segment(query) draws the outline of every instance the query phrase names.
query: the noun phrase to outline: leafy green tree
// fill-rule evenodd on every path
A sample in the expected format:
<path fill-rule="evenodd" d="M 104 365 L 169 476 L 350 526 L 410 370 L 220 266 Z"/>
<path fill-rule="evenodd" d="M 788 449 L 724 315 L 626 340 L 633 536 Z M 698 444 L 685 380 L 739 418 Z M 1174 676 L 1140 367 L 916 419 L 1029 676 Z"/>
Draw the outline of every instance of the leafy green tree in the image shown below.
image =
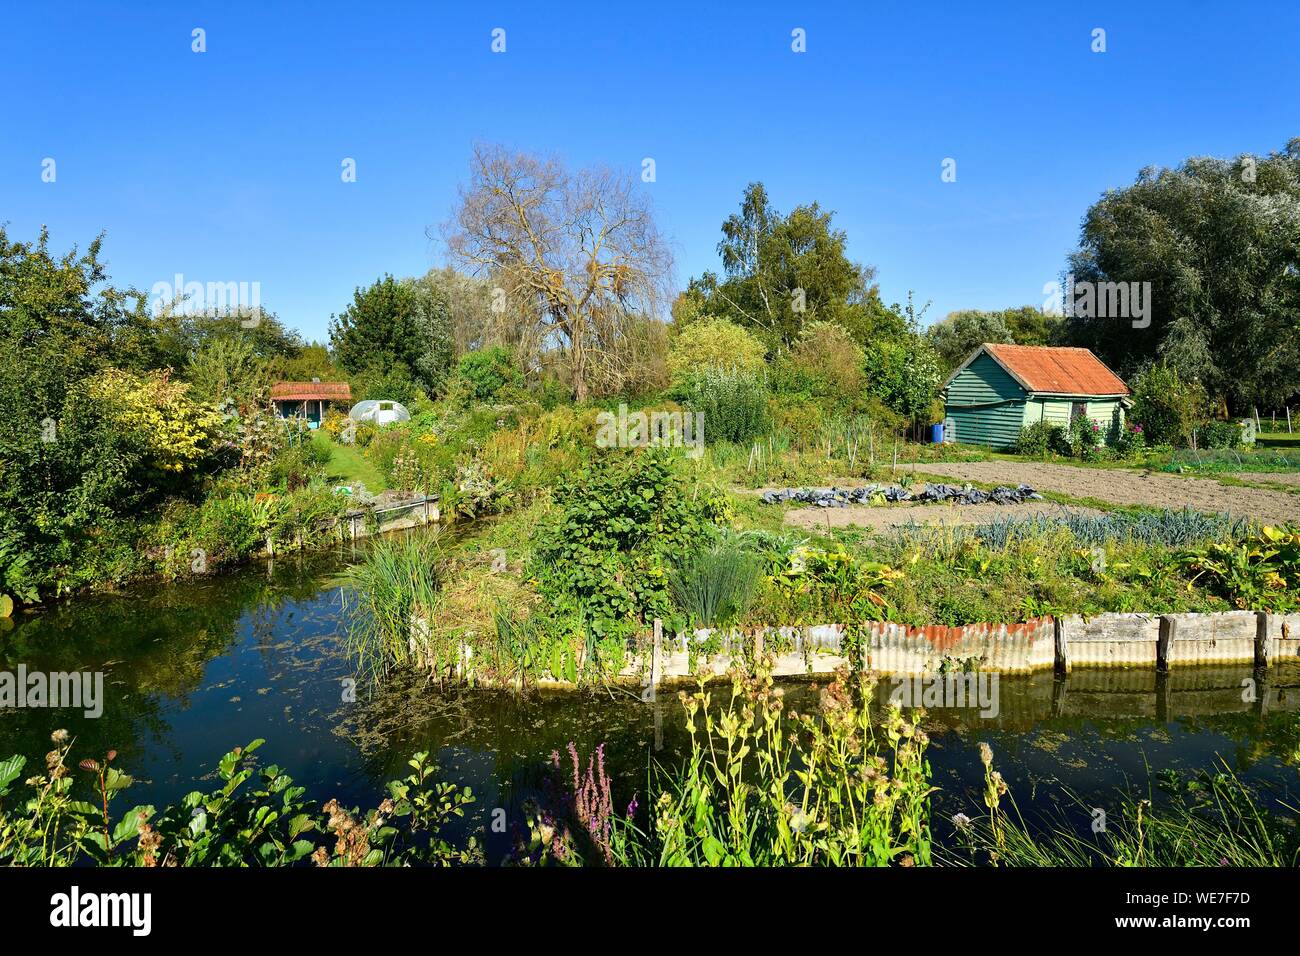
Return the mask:
<path fill-rule="evenodd" d="M 800 340 L 791 351 L 790 362 L 795 370 L 807 376 L 814 384 L 814 391 L 818 396 L 835 404 L 853 405 L 864 391 L 864 351 L 843 327 L 831 322 L 817 322 L 806 325 Z"/>
<path fill-rule="evenodd" d="M 1014 344 L 1041 346 L 1063 344 L 1065 332 L 1064 323 L 1061 317 L 1047 312 L 1038 307 L 1028 305 L 1015 308 L 1006 309 L 993 313 L 1000 317 L 1011 335 L 1011 340 Z"/>
<path fill-rule="evenodd" d="M 1280 152 L 1260 158 L 1244 155 L 1234 159 L 1190 158 L 1175 169 L 1144 168 L 1133 185 L 1106 193 L 1084 216 L 1079 250 L 1069 260 L 1076 282 L 1151 282 L 1151 325 L 1138 329 L 1125 319 L 1074 317 L 1068 323 L 1073 342 L 1090 348 L 1123 374 L 1154 360 L 1167 362 L 1184 381 L 1199 380 L 1222 407 L 1225 398 L 1239 407 L 1284 400 L 1300 376 L 1300 170 L 1300 141 L 1297 137 Z"/>
<path fill-rule="evenodd" d="M 339 316 L 331 317 L 330 330 L 331 345 L 338 363 L 349 373 L 361 375 L 377 368 L 382 372 L 400 364 L 418 385 L 433 395 L 442 389 L 451 365 L 453 348 L 447 302 L 439 290 L 428 284 L 397 280 L 387 275 L 367 288 L 355 290 L 353 303 Z"/>
<path fill-rule="evenodd" d="M 1009 343 L 1037 346 L 1059 344 L 1063 334 L 1063 323 L 1061 319 L 1033 306 L 1023 306 L 1018 308 L 991 311 L 972 309 L 954 311 L 926 331 L 926 338 L 938 353 L 946 369 L 955 369 L 983 343 Z"/>
<path fill-rule="evenodd" d="M 394 401 L 410 407 L 414 404 L 420 393 L 419 387 L 413 380 L 405 365 L 396 364 L 385 367 L 374 365 L 354 379 L 354 401 L 369 399 Z"/>
<path fill-rule="evenodd" d="M 888 339 L 879 338 L 866 348 L 867 389 L 893 411 L 913 421 L 919 420 L 928 412 L 936 396 L 942 380 L 941 360 L 938 354 L 913 326 L 905 337 Z"/>
<path fill-rule="evenodd" d="M 192 410 L 188 400 L 161 376 L 150 376 L 150 385 L 166 392 L 165 401 L 142 400 L 126 406 L 110 399 L 95 383 L 135 381 L 158 360 L 157 329 L 145 310 L 144 296 L 112 286 L 100 260 L 101 240 L 95 239 L 83 253 L 51 254 L 44 230 L 35 243 L 14 242 L 0 229 L 0 377 L 0 589 L 32 601 L 40 593 L 70 589 L 100 575 L 87 570 L 96 562 L 112 562 L 131 543 L 124 540 L 139 512 L 169 493 L 186 491 L 196 473 L 192 467 L 159 470 L 155 435 L 120 419 L 123 412 L 182 408 Z"/>
<path fill-rule="evenodd" d="M 845 326 L 864 344 L 882 322 L 890 319 L 874 284 L 874 269 L 849 260 L 846 254 L 847 234 L 832 227 L 832 214 L 815 203 L 797 207 L 788 215 L 782 215 L 771 206 L 764 186 L 756 181 L 745 189 L 740 210 L 724 221 L 718 251 L 722 261 L 723 279 L 710 272 L 693 280 L 675 305 L 674 318 L 691 320 L 709 316 L 726 319 L 755 331 L 772 352 L 788 348 L 797 342 L 806 322 L 831 321 Z"/>
<path fill-rule="evenodd" d="M 268 362 L 257 354 L 255 345 L 250 339 L 232 336 L 217 336 L 206 341 L 191 359 L 185 370 L 185 376 L 191 385 L 191 394 L 195 399 L 220 407 L 228 404 L 237 408 L 245 409 L 265 401 L 269 389 L 271 376 Z"/>
<path fill-rule="evenodd" d="M 1012 343 L 1013 338 L 1000 314 L 978 310 L 959 310 L 951 313 L 926 331 L 925 336 L 940 358 L 945 368 L 954 369 L 969 357 L 982 343 Z"/>
<path fill-rule="evenodd" d="M 523 376 L 509 350 L 501 346 L 493 346 L 488 348 L 470 352 L 461 359 L 458 366 L 458 375 L 465 384 L 468 397 L 474 402 L 487 403 L 496 401 L 506 387 L 522 388 Z"/>
<path fill-rule="evenodd" d="M 310 381 L 315 378 L 328 382 L 345 380 L 346 374 L 334 361 L 325 345 L 321 343 L 311 342 L 303 347 L 299 354 L 290 358 L 281 358 L 273 360 L 270 364 L 273 377 L 288 381 Z"/>
<path fill-rule="evenodd" d="M 670 376 L 675 382 L 709 368 L 736 369 L 751 375 L 762 373 L 766 363 L 766 350 L 762 342 L 746 329 L 725 320 L 709 319 L 687 325 L 673 337 L 669 346 L 667 365 Z"/>
<path fill-rule="evenodd" d="M 492 311 L 492 283 L 489 279 L 464 273 L 448 266 L 431 270 L 416 281 L 417 285 L 425 285 L 434 290 L 447 302 L 456 357 L 493 344 L 512 344 L 510 322 L 503 316 Z"/>

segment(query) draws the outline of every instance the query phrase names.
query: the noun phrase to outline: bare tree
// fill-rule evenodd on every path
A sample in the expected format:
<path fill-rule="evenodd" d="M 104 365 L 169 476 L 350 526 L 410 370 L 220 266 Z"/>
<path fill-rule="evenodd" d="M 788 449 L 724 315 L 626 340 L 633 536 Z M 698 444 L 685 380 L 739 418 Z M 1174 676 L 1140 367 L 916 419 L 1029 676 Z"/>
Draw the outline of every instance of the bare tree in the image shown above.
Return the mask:
<path fill-rule="evenodd" d="M 561 349 L 567 358 L 574 400 L 584 401 L 593 387 L 614 388 L 631 373 L 637 350 L 629 348 L 638 316 L 657 316 L 668 299 L 673 258 L 655 223 L 650 202 L 629 176 L 598 167 L 570 173 L 557 160 L 512 152 L 501 146 L 476 146 L 472 157 L 470 183 L 460 190 L 457 207 L 443 231 L 451 254 L 473 273 L 491 278 L 504 295 L 506 307 L 528 326 L 520 340 L 536 342 L 541 349 Z"/>

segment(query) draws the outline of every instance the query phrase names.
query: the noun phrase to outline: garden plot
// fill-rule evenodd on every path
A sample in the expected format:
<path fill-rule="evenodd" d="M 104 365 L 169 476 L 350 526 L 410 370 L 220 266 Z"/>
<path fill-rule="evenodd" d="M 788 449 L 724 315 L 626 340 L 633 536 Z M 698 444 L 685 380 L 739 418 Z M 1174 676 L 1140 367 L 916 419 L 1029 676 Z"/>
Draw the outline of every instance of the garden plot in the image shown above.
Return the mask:
<path fill-rule="evenodd" d="M 1238 472 L 1233 476 L 1240 480 L 1264 484 L 1280 484 L 1300 488 L 1300 471 L 1293 472 Z"/>
<path fill-rule="evenodd" d="M 808 530 L 855 526 L 880 531 L 911 524 L 980 525 L 1008 517 L 1027 518 L 1037 515 L 1056 518 L 1065 513 L 1066 509 L 1039 502 L 1029 501 L 1010 504 L 958 504 L 952 503 L 884 505 L 880 506 L 852 505 L 836 508 L 809 507 L 790 509 L 784 516 L 784 524 Z M 1101 514 L 1093 509 L 1071 507 L 1069 511 L 1075 514 Z"/>
<path fill-rule="evenodd" d="M 926 463 L 923 467 L 926 472 L 960 480 L 1002 484 L 1026 483 L 1039 490 L 1098 500 L 1120 505 L 1134 505 L 1177 509 L 1186 506 L 1200 511 L 1228 513 L 1276 523 L 1300 521 L 1300 497 L 1285 491 L 1226 485 L 1211 479 L 1179 477 L 1151 472 L 1093 468 L 1045 462 L 987 461 L 962 463 L 950 462 Z"/>
<path fill-rule="evenodd" d="M 845 488 L 837 487 L 813 487 L 791 488 L 762 491 L 760 497 L 764 504 L 795 502 L 821 507 L 843 507 L 856 504 L 861 505 L 910 502 L 949 503 L 968 505 L 990 503 L 1002 505 L 1042 499 L 1042 496 L 1025 484 L 1015 488 L 1000 486 L 988 491 L 969 486 L 960 487 L 939 483 L 929 483 L 917 495 L 899 485 L 884 486 L 875 484 Z"/>

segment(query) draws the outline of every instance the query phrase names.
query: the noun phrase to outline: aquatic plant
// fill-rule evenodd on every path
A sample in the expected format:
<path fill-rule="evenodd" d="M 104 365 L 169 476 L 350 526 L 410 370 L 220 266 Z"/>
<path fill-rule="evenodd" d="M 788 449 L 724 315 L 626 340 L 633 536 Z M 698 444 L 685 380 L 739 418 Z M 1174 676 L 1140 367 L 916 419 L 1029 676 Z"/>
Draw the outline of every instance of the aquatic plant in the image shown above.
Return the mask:
<path fill-rule="evenodd" d="M 938 854 L 944 864 L 1053 867 L 1123 866 L 1128 867 L 1232 867 L 1295 866 L 1300 860 L 1300 841 L 1292 828 L 1281 825 L 1280 819 L 1264 809 L 1266 795 L 1247 785 L 1224 763 L 1213 771 L 1203 771 L 1189 778 L 1168 771 L 1145 792 L 1118 790 L 1107 811 L 1074 796 L 1059 817 L 1046 826 L 1031 827 L 1020 814 L 1000 774 L 992 768 L 992 752 L 981 743 L 981 757 L 985 767 L 987 814 L 972 818 L 961 812 L 953 817 L 955 843 Z M 1005 797 L 1010 808 L 1001 807 Z M 1291 814 L 1296 809 L 1282 805 Z"/>
<path fill-rule="evenodd" d="M 605 744 L 598 745 L 583 771 L 577 747 L 571 740 L 566 750 L 571 764 L 571 784 L 565 783 L 562 759 L 558 750 L 552 751 L 541 798 L 530 800 L 525 809 L 528 828 L 527 843 L 517 841 L 513 863 L 525 865 L 557 864 L 571 866 L 590 864 L 614 866 L 622 853 L 622 830 L 616 831 L 611 780 L 605 768 Z M 635 794 L 627 810 L 628 819 L 635 815 L 636 800 Z"/>
<path fill-rule="evenodd" d="M 348 623 L 347 640 L 360 672 L 369 679 L 379 679 L 395 667 L 419 666 L 435 668 L 455 662 L 457 649 L 449 645 L 453 642 L 434 628 L 434 616 L 440 597 L 439 569 L 442 557 L 438 534 L 425 532 L 400 538 L 378 540 L 369 548 L 363 561 L 349 568 L 344 599 Z"/>

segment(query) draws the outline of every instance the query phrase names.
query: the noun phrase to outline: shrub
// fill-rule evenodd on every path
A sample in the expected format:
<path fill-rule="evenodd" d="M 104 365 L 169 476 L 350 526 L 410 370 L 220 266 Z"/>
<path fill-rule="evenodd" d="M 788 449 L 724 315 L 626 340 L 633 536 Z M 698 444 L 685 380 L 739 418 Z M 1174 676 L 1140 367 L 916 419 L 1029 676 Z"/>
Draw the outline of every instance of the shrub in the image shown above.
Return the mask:
<path fill-rule="evenodd" d="M 1145 449 L 1145 429 L 1141 424 L 1129 422 L 1120 423 L 1116 421 L 1112 426 L 1109 444 L 1117 457 L 1124 459 L 1130 459 L 1139 455 Z"/>
<path fill-rule="evenodd" d="M 1234 420 L 1221 421 L 1217 420 L 1209 420 L 1198 431 L 1198 444 L 1202 447 L 1213 449 L 1234 449 L 1243 446 L 1243 432 L 1240 424 Z"/>
<path fill-rule="evenodd" d="M 740 443 L 750 441 L 768 428 L 767 395 L 763 381 L 747 373 L 713 368 L 693 375 L 680 384 L 676 394 L 691 411 L 704 413 L 703 426 L 705 442 L 710 443 L 725 441 Z"/>
<path fill-rule="evenodd" d="M 866 351 L 867 386 L 869 391 L 894 412 L 911 421 L 927 415 L 939 389 L 942 379 L 940 360 L 932 346 L 921 335 L 909 334 L 906 338 L 874 341 Z"/>
<path fill-rule="evenodd" d="M 1132 385 L 1133 403 L 1130 419 L 1143 425 L 1146 443 L 1159 445 L 1166 444 L 1185 447 L 1190 443 L 1194 428 L 1205 418 L 1208 401 L 1205 391 L 1198 383 L 1184 382 L 1173 368 L 1160 364 L 1150 366 L 1137 376 Z"/>
<path fill-rule="evenodd" d="M 725 369 L 756 376 L 765 368 L 766 350 L 762 343 L 747 330 L 724 320 L 694 322 L 681 331 L 670 343 L 667 359 L 668 373 L 673 382 L 677 382 L 710 370 Z"/>
<path fill-rule="evenodd" d="M 800 447 L 815 447 L 819 439 L 825 421 L 821 407 L 813 401 L 806 401 L 787 403 L 773 399 L 770 403 L 770 410 L 776 430 L 790 434 L 794 443 Z"/>
<path fill-rule="evenodd" d="M 1046 420 L 1040 420 L 1022 428 L 1016 447 L 1019 454 L 1044 457 L 1051 453 L 1068 453 L 1069 448 L 1065 430 L 1059 424 Z"/>
<path fill-rule="evenodd" d="M 799 341 L 792 350 L 791 364 L 794 369 L 805 374 L 815 382 L 815 391 L 820 397 L 832 399 L 836 404 L 853 404 L 860 398 L 865 382 L 864 364 L 865 356 L 862 349 L 842 326 L 828 322 L 813 322 L 806 326 Z"/>
<path fill-rule="evenodd" d="M 342 437 L 352 420 L 345 414 L 335 408 L 331 408 L 326 411 L 321 423 L 321 428 L 328 436 L 337 441 L 342 441 Z"/>
<path fill-rule="evenodd" d="M 1066 438 L 1071 456 L 1086 461 L 1098 460 L 1103 457 L 1105 448 L 1102 429 L 1099 422 L 1091 418 L 1085 413 L 1080 413 L 1072 419 Z"/>
<path fill-rule="evenodd" d="M 146 465 L 165 472 L 179 473 L 195 469 L 210 455 L 217 439 L 221 416 L 215 409 L 190 401 L 186 384 L 172 380 L 167 372 L 153 372 L 142 376 L 109 367 L 85 384 L 86 399 L 100 404 L 124 433 L 129 435 L 143 452 Z"/>
<path fill-rule="evenodd" d="M 468 353 L 460 359 L 458 373 L 464 385 L 467 396 L 473 402 L 488 404 L 498 401 L 502 397 L 502 392 L 509 388 L 520 389 L 523 385 L 523 376 L 511 352 L 503 346 L 493 346 Z"/>
<path fill-rule="evenodd" d="M 729 516 L 724 496 L 689 485 L 669 451 L 653 449 L 627 456 L 603 456 L 555 491 L 559 509 L 547 517 L 538 533 L 533 570 L 543 596 L 555 607 L 574 603 L 596 636 L 625 632 L 655 617 L 676 622 L 665 581 L 668 568 L 680 554 L 694 552 L 714 541 L 719 524 Z"/>

